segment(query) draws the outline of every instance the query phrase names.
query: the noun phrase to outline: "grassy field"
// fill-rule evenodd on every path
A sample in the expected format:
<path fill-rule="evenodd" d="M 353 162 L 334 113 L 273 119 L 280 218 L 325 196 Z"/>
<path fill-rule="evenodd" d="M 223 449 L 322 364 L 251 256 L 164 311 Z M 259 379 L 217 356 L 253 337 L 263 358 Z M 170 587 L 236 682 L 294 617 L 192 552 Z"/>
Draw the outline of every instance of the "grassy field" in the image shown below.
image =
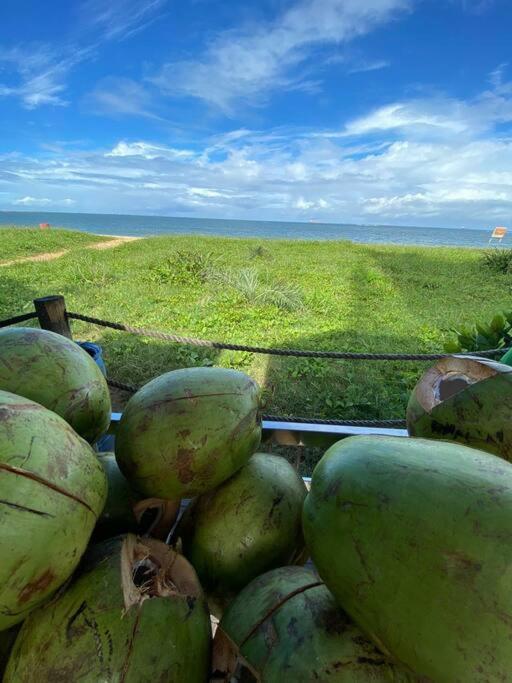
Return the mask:
<path fill-rule="evenodd" d="M 28 230 L 12 227 L 2 227 L 0 235 L 0 262 L 33 255 L 82 247 L 86 245 L 105 240 L 106 238 L 95 235 L 64 230 Z"/>
<path fill-rule="evenodd" d="M 47 232 L 0 229 L 1 260 L 38 251 L 71 249 L 70 253 L 54 261 L 16 264 L 0 269 L 0 318 L 31 309 L 33 297 L 59 293 L 66 297 L 68 309 L 116 321 L 221 341 L 278 347 L 379 352 L 429 352 L 442 350 L 444 341 L 453 338 L 451 327 L 490 319 L 496 312 L 510 307 L 512 276 L 492 273 L 483 266 L 481 251 L 466 249 L 360 245 L 344 242 L 268 241 L 181 236 L 150 238 L 100 252 L 82 247 L 94 237 L 85 234 L 56 231 Z M 75 339 L 96 339 L 104 348 L 110 376 L 137 385 L 164 371 L 192 365 L 217 364 L 246 371 L 263 384 L 267 413 L 330 418 L 403 418 L 408 394 L 426 365 L 419 363 L 350 362 L 269 357 L 245 353 L 221 352 L 159 342 L 73 322 Z"/>

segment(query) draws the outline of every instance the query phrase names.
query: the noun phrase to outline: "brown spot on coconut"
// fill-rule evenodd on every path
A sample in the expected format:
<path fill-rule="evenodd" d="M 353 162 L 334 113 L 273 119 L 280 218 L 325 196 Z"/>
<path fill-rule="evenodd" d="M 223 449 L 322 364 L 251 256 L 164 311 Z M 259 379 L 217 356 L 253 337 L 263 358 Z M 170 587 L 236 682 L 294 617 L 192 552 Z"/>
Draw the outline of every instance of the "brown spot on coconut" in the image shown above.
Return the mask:
<path fill-rule="evenodd" d="M 74 680 L 138 682 L 171 681 L 187 683 L 205 683 L 209 674 L 211 633 L 209 614 L 196 574 L 188 562 L 160 541 L 129 535 L 106 541 L 91 548 L 73 582 L 46 607 L 32 613 L 23 625 L 11 655 L 3 683 L 32 683 L 36 670 L 38 683 Z"/>
<path fill-rule="evenodd" d="M 167 373 L 153 380 L 140 389 L 128 402 L 116 435 L 116 460 L 132 486 L 146 496 L 172 500 L 199 495 L 216 487 L 244 465 L 259 445 L 261 434 L 261 424 L 258 412 L 260 391 L 256 383 L 243 373 L 222 368 L 188 368 Z"/>
<path fill-rule="evenodd" d="M 486 359 L 464 356 L 453 356 L 442 359 L 426 372 L 413 390 L 407 409 L 407 426 L 410 436 L 456 441 L 498 455 L 507 460 L 512 461 L 512 367 Z"/>

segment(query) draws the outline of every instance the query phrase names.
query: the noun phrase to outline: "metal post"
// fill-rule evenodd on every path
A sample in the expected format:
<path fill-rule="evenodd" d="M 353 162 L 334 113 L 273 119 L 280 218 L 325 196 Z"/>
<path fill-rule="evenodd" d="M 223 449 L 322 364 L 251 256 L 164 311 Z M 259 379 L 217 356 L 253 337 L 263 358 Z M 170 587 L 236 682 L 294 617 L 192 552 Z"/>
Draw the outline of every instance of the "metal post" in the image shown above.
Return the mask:
<path fill-rule="evenodd" d="M 72 335 L 67 316 L 64 296 L 58 295 L 53 295 L 40 298 L 34 300 L 34 304 L 39 322 L 41 328 L 47 330 L 60 334 L 72 340 Z"/>

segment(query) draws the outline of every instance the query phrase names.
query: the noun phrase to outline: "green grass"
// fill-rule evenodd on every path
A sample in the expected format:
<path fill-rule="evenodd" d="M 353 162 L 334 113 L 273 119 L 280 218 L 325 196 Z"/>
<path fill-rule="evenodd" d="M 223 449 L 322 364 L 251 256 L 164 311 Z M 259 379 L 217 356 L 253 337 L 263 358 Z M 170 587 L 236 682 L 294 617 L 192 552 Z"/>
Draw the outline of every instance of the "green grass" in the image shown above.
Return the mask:
<path fill-rule="evenodd" d="M 33 297 L 59 293 L 66 297 L 68 309 L 107 319 L 221 341 L 277 347 L 378 352 L 431 352 L 441 350 L 445 341 L 454 337 L 449 328 L 492 318 L 497 311 L 510 308 L 512 275 L 489 271 L 482 263 L 482 251 L 467 249 L 360 245 L 344 242 L 265 241 L 182 236 L 150 238 L 104 251 L 80 250 L 52 262 L 16 264 L 0 272 L 0 318 L 31 309 Z M 164 343 L 79 323 L 72 323 L 75 339 L 97 339 L 104 347 L 108 371 L 113 378 L 137 384 L 169 369 L 213 363 L 246 371 L 263 385 L 267 413 L 337 418 L 403 418 L 408 395 L 426 365 L 422 363 L 355 362 L 269 357 L 247 353 L 225 352 Z M 25 239 L 24 231 L 10 231 L 11 250 Z M 178 278 L 173 270 L 178 250 L 191 267 L 180 267 Z M 75 234 L 77 242 L 87 236 Z M 245 275 L 252 273 L 249 284 Z"/>
<path fill-rule="evenodd" d="M 104 240 L 105 238 L 90 234 L 64 230 L 49 229 L 45 230 L 33 228 L 20 228 L 8 226 L 0 226 L 0 262 L 13 259 L 49 252 L 80 247 Z"/>

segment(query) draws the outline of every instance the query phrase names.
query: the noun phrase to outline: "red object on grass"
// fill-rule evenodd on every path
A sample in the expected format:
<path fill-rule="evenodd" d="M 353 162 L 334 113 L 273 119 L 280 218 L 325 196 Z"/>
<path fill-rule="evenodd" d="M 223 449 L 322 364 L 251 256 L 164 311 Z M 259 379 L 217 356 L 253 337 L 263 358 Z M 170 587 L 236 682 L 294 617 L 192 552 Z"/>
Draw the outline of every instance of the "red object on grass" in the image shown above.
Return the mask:
<path fill-rule="evenodd" d="M 40 229 L 46 229 L 50 228 L 50 224 L 48 223 L 40 223 L 39 225 Z"/>

